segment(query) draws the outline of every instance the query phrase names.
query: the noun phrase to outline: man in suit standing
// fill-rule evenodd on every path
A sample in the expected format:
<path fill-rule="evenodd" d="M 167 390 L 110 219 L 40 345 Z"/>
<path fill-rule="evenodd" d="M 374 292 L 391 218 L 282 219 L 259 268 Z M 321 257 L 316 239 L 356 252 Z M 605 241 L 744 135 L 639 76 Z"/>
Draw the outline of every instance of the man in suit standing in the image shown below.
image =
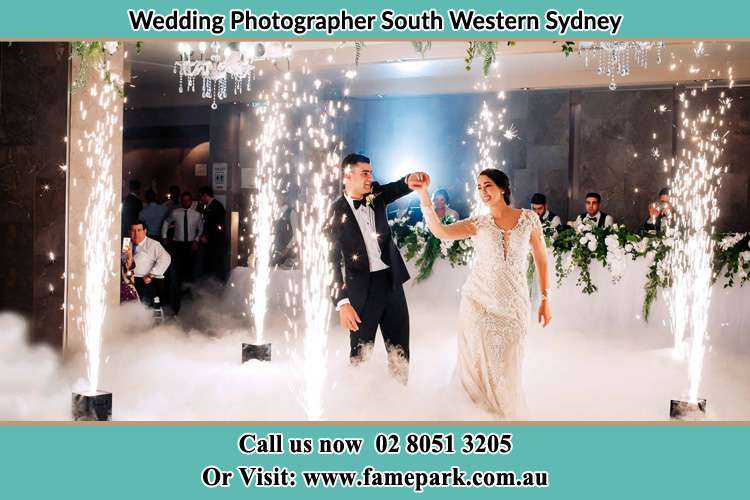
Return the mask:
<path fill-rule="evenodd" d="M 355 365 L 367 358 L 374 343 L 378 326 L 381 331 L 388 354 L 389 369 L 396 378 L 405 384 L 408 379 L 409 343 L 409 313 L 402 285 L 410 278 L 401 255 L 392 238 L 386 212 L 387 205 L 406 195 L 428 179 L 427 173 L 415 173 L 391 183 L 380 185 L 373 181 L 373 171 L 368 157 L 357 154 L 349 154 L 342 163 L 345 194 L 332 204 L 326 229 L 331 245 L 331 260 L 334 276 L 332 298 L 339 314 L 341 325 L 350 332 L 350 362 Z"/>
<path fill-rule="evenodd" d="M 143 204 L 140 198 L 141 182 L 135 178 L 129 181 L 129 193 L 122 202 L 121 211 L 121 234 L 123 237 L 129 234 L 132 225 L 139 222 L 139 215 L 143 208 Z"/>
<path fill-rule="evenodd" d="M 206 263 L 205 269 L 211 277 L 223 284 L 226 280 L 228 259 L 227 216 L 224 206 L 213 197 L 214 193 L 211 187 L 205 186 L 199 190 L 201 201 L 204 205 L 203 220 L 203 233 L 200 241 L 205 245 Z"/>

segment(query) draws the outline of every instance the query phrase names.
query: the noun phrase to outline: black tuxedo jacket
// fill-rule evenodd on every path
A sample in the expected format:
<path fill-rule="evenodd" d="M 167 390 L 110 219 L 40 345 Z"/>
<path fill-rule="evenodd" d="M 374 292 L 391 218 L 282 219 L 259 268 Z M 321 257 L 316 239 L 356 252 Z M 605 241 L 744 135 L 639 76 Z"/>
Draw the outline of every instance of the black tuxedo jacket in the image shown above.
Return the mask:
<path fill-rule="evenodd" d="M 332 203 L 326 228 L 326 233 L 331 244 L 330 258 L 334 275 L 331 294 L 334 305 L 346 297 L 360 316 L 364 308 L 368 292 L 370 277 L 370 268 L 364 238 L 351 208 L 346 198 L 342 196 Z M 400 286 L 410 278 L 402 257 L 392 237 L 386 211 L 387 205 L 412 191 L 406 184 L 405 177 L 397 181 L 382 185 L 373 182 L 372 192 L 376 195 L 372 206 L 375 213 L 376 232 L 381 235 L 378 240 L 381 252 L 381 257 L 390 272 L 393 286 Z"/>
<path fill-rule="evenodd" d="M 203 234 L 207 237 L 209 245 L 223 246 L 227 241 L 227 215 L 224 206 L 218 200 L 214 199 L 206 206 L 203 215 L 203 219 L 204 223 Z"/>

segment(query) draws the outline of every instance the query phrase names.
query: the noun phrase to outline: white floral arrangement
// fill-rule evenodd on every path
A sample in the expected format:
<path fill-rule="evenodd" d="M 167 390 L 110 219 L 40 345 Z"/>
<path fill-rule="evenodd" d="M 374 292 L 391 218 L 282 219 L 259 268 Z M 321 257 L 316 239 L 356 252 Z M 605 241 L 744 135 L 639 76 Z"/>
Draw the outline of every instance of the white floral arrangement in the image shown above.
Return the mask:
<path fill-rule="evenodd" d="M 601 228 L 591 223 L 585 222 L 574 227 L 558 231 L 546 220 L 543 229 L 548 248 L 552 249 L 558 286 L 574 269 L 578 270 L 577 283 L 587 295 L 598 290 L 591 278 L 589 267 L 593 260 L 599 261 L 609 272 L 613 283 L 618 283 L 624 275 L 628 260 L 645 259 L 648 268 L 642 316 L 646 321 L 659 289 L 671 287 L 671 271 L 668 256 L 674 244 L 674 235 L 668 231 L 660 236 L 654 233 L 637 234 L 629 232 L 624 226 L 615 224 L 606 228 Z M 438 258 L 448 260 L 453 266 L 467 264 L 472 253 L 471 239 L 451 242 L 444 242 L 434 237 L 422 221 L 410 226 L 405 216 L 389 221 L 397 243 L 402 250 L 407 260 L 414 260 L 419 270 L 417 281 L 427 279 L 431 273 L 433 264 Z M 750 233 L 732 233 L 716 237 L 714 268 L 715 278 L 724 277 L 724 287 L 730 287 L 737 283 L 741 286 L 750 279 Z M 527 276 L 531 284 L 534 274 L 534 260 L 530 258 Z M 447 218 L 443 222 L 453 222 Z"/>

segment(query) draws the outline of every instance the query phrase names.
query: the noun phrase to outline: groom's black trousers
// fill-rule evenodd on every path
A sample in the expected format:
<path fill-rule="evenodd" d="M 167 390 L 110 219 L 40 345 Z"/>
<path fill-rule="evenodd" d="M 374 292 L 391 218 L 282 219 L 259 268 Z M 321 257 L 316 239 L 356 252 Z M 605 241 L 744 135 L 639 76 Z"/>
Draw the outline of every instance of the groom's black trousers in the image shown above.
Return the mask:
<path fill-rule="evenodd" d="M 374 343 L 378 326 L 380 327 L 389 358 L 389 367 L 405 378 L 408 369 L 403 374 L 404 365 L 408 368 L 409 353 L 409 318 L 408 309 L 402 285 L 400 284 L 393 285 L 390 269 L 371 273 L 368 294 L 363 311 L 357 311 L 362 321 L 357 332 L 350 331 L 350 342 L 351 346 L 350 357 L 352 363 L 356 364 L 366 356 Z"/>

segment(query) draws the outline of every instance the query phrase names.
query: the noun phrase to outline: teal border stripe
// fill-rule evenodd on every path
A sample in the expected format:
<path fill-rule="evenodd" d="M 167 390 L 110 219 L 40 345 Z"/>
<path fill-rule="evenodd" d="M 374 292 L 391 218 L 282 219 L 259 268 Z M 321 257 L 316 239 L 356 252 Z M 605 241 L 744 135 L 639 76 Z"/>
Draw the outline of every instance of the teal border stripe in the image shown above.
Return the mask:
<path fill-rule="evenodd" d="M 560 0 L 555 2 L 532 0 L 483 1 L 407 0 L 351 3 L 327 0 L 310 1 L 290 0 L 283 2 L 264 0 L 249 1 L 205 0 L 186 1 L 182 0 L 131 0 L 127 2 L 81 0 L 66 2 L 48 1 L 8 1 L 0 9 L 0 39 L 91 39 L 213 38 L 210 33 L 198 32 L 169 33 L 163 32 L 132 32 L 127 14 L 127 9 L 153 9 L 166 15 L 173 9 L 196 9 L 205 14 L 227 14 L 232 9 L 248 9 L 260 13 L 269 13 L 276 9 L 285 14 L 321 14 L 338 12 L 343 6 L 353 13 L 379 14 L 382 9 L 391 9 L 399 13 L 415 13 L 434 8 L 447 19 L 447 9 L 475 9 L 481 13 L 493 13 L 500 9 L 507 14 L 538 14 L 543 20 L 545 11 L 553 7 L 564 14 L 571 14 L 580 9 L 593 14 L 620 14 L 624 16 L 618 38 L 672 38 L 735 39 L 749 37 L 750 1 L 728 0 L 717 3 L 631 0 L 627 2 L 607 0 Z M 339 33 L 330 38 L 321 33 L 310 33 L 304 38 L 367 39 L 455 39 L 482 38 L 521 39 L 559 38 L 558 34 L 545 31 L 535 32 L 496 33 L 454 32 L 450 31 L 405 33 L 383 31 L 377 28 L 372 33 Z M 227 31 L 224 37 L 264 39 L 300 39 L 287 33 L 264 33 L 232 32 Z M 609 38 L 605 33 L 572 33 L 567 37 L 580 39 Z"/>
<path fill-rule="evenodd" d="M 433 498 L 564 498 L 585 499 L 682 498 L 741 498 L 746 496 L 747 446 L 750 441 L 750 426 L 736 425 L 710 426 L 617 425 L 601 426 L 505 425 L 499 422 L 496 426 L 420 425 L 388 425 L 368 426 L 338 425 L 215 425 L 0 426 L 0 471 L 0 498 L 32 498 L 139 499 L 162 498 L 337 498 L 348 499 L 411 498 L 423 495 Z M 465 470 L 547 470 L 550 475 L 550 486 L 544 489 L 464 489 L 432 488 L 419 495 L 406 488 L 373 489 L 355 488 L 304 488 L 272 489 L 244 488 L 237 476 L 228 488 L 207 489 L 200 484 L 200 471 L 209 464 L 229 471 L 238 466 L 288 467 L 292 470 L 359 470 L 369 464 L 380 470 L 443 470 L 455 465 Z M 406 455 L 377 455 L 372 444 L 377 432 L 398 433 L 403 441 L 407 432 L 451 432 L 459 436 L 466 432 L 513 433 L 513 451 L 507 455 Z M 263 436 L 274 431 L 288 437 L 361 437 L 365 441 L 360 455 L 242 455 L 236 447 L 237 438 L 247 431 Z"/>

